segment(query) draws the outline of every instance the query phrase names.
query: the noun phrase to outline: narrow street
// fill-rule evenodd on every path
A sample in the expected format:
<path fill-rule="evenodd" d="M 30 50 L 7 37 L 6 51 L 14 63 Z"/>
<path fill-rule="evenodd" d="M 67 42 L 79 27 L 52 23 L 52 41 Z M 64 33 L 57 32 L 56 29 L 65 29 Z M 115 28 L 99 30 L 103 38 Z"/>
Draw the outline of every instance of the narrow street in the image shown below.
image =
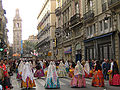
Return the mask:
<path fill-rule="evenodd" d="M 69 78 L 60 78 L 60 85 L 61 85 L 60 89 L 49 89 L 52 90 L 105 90 L 103 87 L 92 87 L 91 84 L 91 80 L 93 79 L 86 79 L 86 83 L 87 85 L 86 86 L 88 87 L 84 88 L 71 88 L 69 84 L 70 84 L 71 79 Z M 45 78 L 39 79 L 34 78 L 34 79 L 36 83 L 36 88 L 28 89 L 31 90 L 48 90 L 44 88 L 45 82 Z M 11 81 L 13 85 L 14 88 L 11 90 L 27 90 L 23 88 L 20 88 L 21 85 L 20 80 L 19 82 L 16 78 L 16 75 L 14 74 L 15 75 L 11 77 Z M 109 86 L 109 85 L 108 81 L 105 81 L 106 90 L 116 90 L 120 90 L 120 87 L 113 86 Z"/>

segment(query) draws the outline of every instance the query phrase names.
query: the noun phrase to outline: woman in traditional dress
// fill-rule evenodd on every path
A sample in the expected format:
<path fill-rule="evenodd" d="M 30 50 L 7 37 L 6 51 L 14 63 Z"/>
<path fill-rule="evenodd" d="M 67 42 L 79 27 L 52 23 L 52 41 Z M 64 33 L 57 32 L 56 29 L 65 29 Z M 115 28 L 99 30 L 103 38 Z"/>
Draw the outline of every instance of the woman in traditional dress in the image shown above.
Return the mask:
<path fill-rule="evenodd" d="M 21 61 L 18 67 L 17 79 L 22 79 L 22 72 L 24 64 L 23 61 Z"/>
<path fill-rule="evenodd" d="M 113 79 L 112 77 L 112 83 L 110 85 L 120 86 L 120 78 L 118 66 L 115 60 L 113 63 L 113 70 L 112 68 L 113 72 L 112 70 L 112 75 Z"/>
<path fill-rule="evenodd" d="M 75 63 L 73 62 L 68 63 L 70 64 L 69 74 L 68 72 L 68 74 L 71 79 L 74 75 Z"/>
<path fill-rule="evenodd" d="M 50 62 L 50 65 L 48 67 L 48 71 L 45 85 L 45 88 L 60 88 L 60 85 L 57 73 L 55 64 L 52 62 Z"/>
<path fill-rule="evenodd" d="M 23 87 L 28 88 L 32 88 L 36 86 L 34 80 L 33 79 L 33 75 L 32 70 L 30 66 L 30 63 L 26 62 L 23 68 L 22 77 L 21 88 L 25 88 Z"/>
<path fill-rule="evenodd" d="M 59 65 L 58 72 L 58 76 L 61 77 L 66 77 L 67 75 L 67 73 L 64 65 L 62 61 L 61 60 Z"/>
<path fill-rule="evenodd" d="M 71 87 L 86 87 L 86 82 L 84 77 L 85 73 L 84 72 L 83 67 L 78 60 L 76 67 L 75 65 L 74 75 L 71 81 Z"/>
<path fill-rule="evenodd" d="M 84 66 L 85 76 L 85 78 L 89 78 L 89 75 L 90 69 L 88 61 L 87 60 Z"/>
<path fill-rule="evenodd" d="M 44 72 L 42 68 L 41 69 L 41 64 L 39 62 L 36 67 L 36 70 L 34 76 L 40 78 L 44 76 Z"/>
<path fill-rule="evenodd" d="M 92 86 L 101 87 L 105 86 L 104 85 L 104 79 L 101 66 L 100 65 L 99 61 L 96 61 L 96 63 L 94 75 L 92 81 Z"/>
<path fill-rule="evenodd" d="M 65 62 L 66 71 L 68 74 L 69 70 L 69 66 L 68 61 Z"/>

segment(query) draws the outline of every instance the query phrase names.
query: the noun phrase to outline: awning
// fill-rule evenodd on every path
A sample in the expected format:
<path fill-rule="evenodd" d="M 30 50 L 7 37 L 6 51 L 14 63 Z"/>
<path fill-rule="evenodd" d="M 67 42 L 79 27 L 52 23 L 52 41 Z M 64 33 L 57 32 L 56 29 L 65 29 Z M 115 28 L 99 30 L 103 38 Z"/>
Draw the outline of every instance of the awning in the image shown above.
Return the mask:
<path fill-rule="evenodd" d="M 106 34 L 95 37 L 88 39 L 84 40 L 84 43 L 86 43 L 90 41 L 98 39 L 112 35 L 114 32 L 112 32 L 107 34 Z"/>

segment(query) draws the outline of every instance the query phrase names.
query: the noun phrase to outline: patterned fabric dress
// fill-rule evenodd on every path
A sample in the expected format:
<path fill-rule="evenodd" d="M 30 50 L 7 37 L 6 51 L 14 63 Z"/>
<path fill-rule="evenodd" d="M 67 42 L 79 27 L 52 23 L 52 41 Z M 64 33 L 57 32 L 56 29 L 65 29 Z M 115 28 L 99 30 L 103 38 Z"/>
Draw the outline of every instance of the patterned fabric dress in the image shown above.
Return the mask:
<path fill-rule="evenodd" d="M 30 67 L 30 63 L 26 62 L 26 63 L 23 68 L 22 77 L 21 88 L 32 88 L 36 86 L 34 81 L 33 78 L 32 68 Z"/>
<path fill-rule="evenodd" d="M 69 71 L 69 65 L 67 61 L 65 63 L 66 72 L 68 73 Z"/>
<path fill-rule="evenodd" d="M 113 78 L 112 79 L 110 85 L 119 86 L 120 86 L 120 78 L 118 66 L 115 60 L 114 62 L 113 67 L 112 71 L 113 69 L 112 74 Z"/>
<path fill-rule="evenodd" d="M 43 69 L 39 69 L 41 70 L 36 70 L 35 74 L 34 75 L 35 77 L 39 77 L 40 78 L 44 76 L 45 76 Z"/>
<path fill-rule="evenodd" d="M 60 85 L 57 73 L 56 68 L 56 66 L 52 63 L 54 62 L 50 62 L 50 64 L 48 68 L 47 78 L 46 79 L 45 88 L 60 88 Z"/>
<path fill-rule="evenodd" d="M 99 64 L 96 64 L 95 69 L 94 75 L 92 81 L 92 86 L 99 87 L 103 87 L 104 85 L 104 79 L 101 67 L 99 63 L 99 61 L 96 62 Z"/>
<path fill-rule="evenodd" d="M 84 77 L 85 73 L 84 72 L 83 67 L 78 60 L 76 67 L 75 65 L 75 68 L 74 75 L 71 81 L 71 87 L 86 87 L 86 82 Z"/>
<path fill-rule="evenodd" d="M 84 66 L 85 76 L 85 78 L 89 78 L 90 69 L 88 61 L 87 60 Z"/>
<path fill-rule="evenodd" d="M 22 79 L 22 70 L 24 65 L 23 61 L 21 61 L 19 67 L 18 68 L 17 79 Z"/>
<path fill-rule="evenodd" d="M 58 72 L 58 76 L 61 77 L 66 77 L 67 75 L 66 69 L 62 61 L 61 61 L 59 65 Z"/>

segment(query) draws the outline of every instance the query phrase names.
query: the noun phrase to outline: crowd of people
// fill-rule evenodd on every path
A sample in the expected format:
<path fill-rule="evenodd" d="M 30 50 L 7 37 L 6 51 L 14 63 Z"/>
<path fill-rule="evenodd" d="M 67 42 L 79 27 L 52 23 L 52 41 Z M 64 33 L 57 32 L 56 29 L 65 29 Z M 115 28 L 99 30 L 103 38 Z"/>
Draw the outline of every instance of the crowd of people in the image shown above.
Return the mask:
<path fill-rule="evenodd" d="M 102 63 L 97 60 L 95 61 L 96 60 L 80 61 L 82 62 L 78 61 L 76 63 L 72 61 L 71 62 L 69 61 L 64 62 L 63 60 L 58 61 L 50 60 L 49 61 L 45 60 L 36 60 L 35 62 L 31 60 L 8 60 L 10 61 L 2 60 L 0 62 L 0 88 L 2 88 L 4 90 L 9 90 L 13 87 L 11 83 L 10 76 L 12 76 L 15 72 L 16 74 L 16 79 L 20 80 L 21 82 L 21 88 L 31 88 L 36 87 L 35 80 L 34 82 L 34 77 L 37 78 L 45 77 L 45 88 L 60 88 L 60 85 L 59 78 L 64 77 L 64 78 L 68 77 L 72 78 L 71 81 L 70 86 L 73 87 L 77 87 L 81 88 L 82 87 L 86 87 L 86 78 L 92 78 L 92 80 L 91 85 L 97 87 L 105 87 L 104 80 L 109 80 L 109 84 L 111 85 L 115 85 L 120 86 L 120 77 L 117 62 L 111 59 L 110 61 L 105 59 L 104 60 Z"/>

